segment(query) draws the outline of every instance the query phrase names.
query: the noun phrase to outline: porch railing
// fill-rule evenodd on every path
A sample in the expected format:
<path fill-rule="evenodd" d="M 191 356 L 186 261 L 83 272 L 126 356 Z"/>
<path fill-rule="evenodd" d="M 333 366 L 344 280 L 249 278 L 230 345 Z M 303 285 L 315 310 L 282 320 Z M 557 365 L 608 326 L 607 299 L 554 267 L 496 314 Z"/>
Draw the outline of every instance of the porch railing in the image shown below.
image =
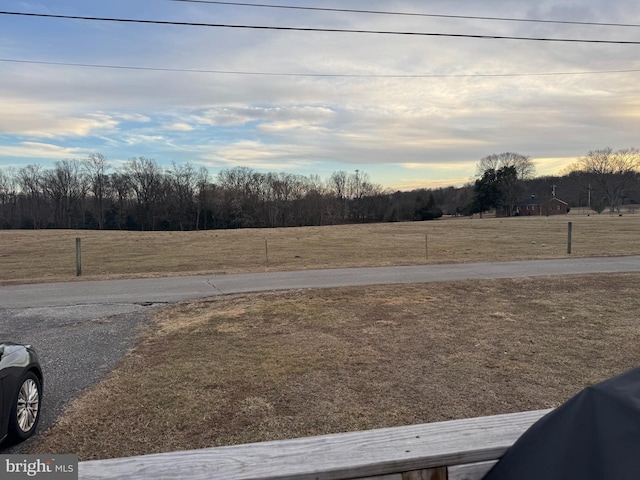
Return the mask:
<path fill-rule="evenodd" d="M 277 441 L 139 456 L 133 457 L 81 462 L 79 466 L 79 478 L 89 480 L 116 479 L 139 480 L 179 479 L 200 480 L 355 480 L 479 480 L 526 429 L 551 410 L 534 411 L 423 424 Z"/>

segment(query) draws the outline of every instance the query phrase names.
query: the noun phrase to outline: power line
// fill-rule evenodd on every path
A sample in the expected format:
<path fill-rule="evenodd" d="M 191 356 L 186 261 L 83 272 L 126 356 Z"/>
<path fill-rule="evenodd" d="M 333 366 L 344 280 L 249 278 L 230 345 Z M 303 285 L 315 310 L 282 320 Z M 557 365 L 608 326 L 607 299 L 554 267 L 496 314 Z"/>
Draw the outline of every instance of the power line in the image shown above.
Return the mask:
<path fill-rule="evenodd" d="M 439 18 L 481 20 L 517 22 L 560 24 L 591 26 L 632 27 L 640 27 L 640 24 L 609 23 L 601 22 L 571 21 L 555 20 L 533 19 L 502 17 L 437 14 L 372 10 L 347 9 L 320 7 L 277 5 L 254 3 L 234 2 L 230 2 L 206 0 L 168 0 L 174 2 L 223 5 L 281 9 L 349 13 L 400 16 L 423 17 Z"/>
<path fill-rule="evenodd" d="M 80 20 L 146 24 L 186 26 L 221 28 L 265 30 L 315 32 L 373 34 L 419 36 L 464 38 L 475 39 L 494 39 L 551 42 L 585 43 L 594 44 L 609 44 L 640 45 L 640 41 L 630 41 L 608 40 L 562 38 L 527 37 L 469 34 L 434 33 L 422 32 L 398 31 L 368 30 L 328 28 L 296 27 L 253 25 L 206 23 L 148 20 L 130 19 L 99 17 L 77 16 L 16 12 L 0 11 L 0 15 L 7 15 L 33 17 Z"/>
<path fill-rule="evenodd" d="M 640 69 L 631 69 L 596 71 L 562 72 L 518 73 L 474 74 L 331 74 L 315 73 L 250 71 L 234 70 L 186 69 L 155 67 L 133 66 L 98 64 L 63 62 L 40 61 L 0 58 L 0 62 L 26 64 L 110 69 L 150 71 L 166 72 L 220 74 L 233 75 L 260 76 L 301 77 L 370 78 L 397 78 L 401 79 L 422 78 L 462 78 L 505 77 L 550 76 L 594 75 L 599 74 L 634 73 L 640 73 Z"/>

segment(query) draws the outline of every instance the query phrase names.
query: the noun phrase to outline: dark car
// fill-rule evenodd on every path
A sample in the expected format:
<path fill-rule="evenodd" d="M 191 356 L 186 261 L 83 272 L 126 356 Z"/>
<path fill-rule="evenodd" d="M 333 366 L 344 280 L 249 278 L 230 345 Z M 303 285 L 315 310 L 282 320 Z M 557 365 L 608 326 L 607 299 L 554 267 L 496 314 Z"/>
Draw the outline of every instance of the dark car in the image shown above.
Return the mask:
<path fill-rule="evenodd" d="M 35 351 L 28 345 L 22 345 L 4 341 L 0 346 L 0 442 L 6 438 L 12 441 L 21 441 L 27 439 L 35 432 L 39 419 L 43 393 L 43 378 L 41 368 Z"/>

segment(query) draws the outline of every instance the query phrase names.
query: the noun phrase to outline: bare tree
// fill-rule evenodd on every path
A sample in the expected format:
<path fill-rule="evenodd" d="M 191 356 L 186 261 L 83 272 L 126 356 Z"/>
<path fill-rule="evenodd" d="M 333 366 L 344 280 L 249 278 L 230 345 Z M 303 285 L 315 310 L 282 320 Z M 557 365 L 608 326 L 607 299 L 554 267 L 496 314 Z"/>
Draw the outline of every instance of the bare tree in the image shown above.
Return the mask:
<path fill-rule="evenodd" d="M 84 169 L 86 173 L 89 184 L 89 188 L 93 196 L 95 204 L 99 229 L 102 230 L 104 225 L 104 201 L 109 179 L 107 172 L 110 167 L 109 163 L 105 156 L 99 153 L 91 154 L 83 164 Z"/>
<path fill-rule="evenodd" d="M 322 181 L 318 175 L 310 175 L 304 182 L 305 193 L 299 203 L 299 215 L 300 225 L 323 225 L 325 221 L 326 215 L 328 195 L 328 188 Z"/>
<path fill-rule="evenodd" d="M 225 207 L 223 211 L 227 218 L 226 222 L 228 226 L 233 228 L 254 227 L 259 226 L 260 220 L 259 216 L 260 205 L 265 199 L 265 175 L 246 167 L 235 167 L 235 168 L 219 172 L 217 177 L 220 187 L 224 190 L 226 198 L 224 199 Z"/>
<path fill-rule="evenodd" d="M 330 190 L 334 194 L 338 204 L 338 218 L 340 222 L 346 219 L 348 215 L 347 207 L 348 191 L 348 178 L 349 176 L 347 172 L 340 170 L 332 173 L 328 182 Z"/>
<path fill-rule="evenodd" d="M 44 190 L 53 202 L 54 206 L 54 224 L 63 228 L 79 227 L 84 225 L 82 204 L 85 198 L 88 189 L 86 179 L 82 172 L 81 162 L 74 160 L 63 160 L 55 163 L 55 168 L 51 170 L 46 171 L 44 177 Z"/>
<path fill-rule="evenodd" d="M 361 198 L 363 194 L 362 187 L 362 183 L 367 180 L 365 173 L 360 174 L 360 170 L 356 169 L 354 173 L 349 175 L 347 179 L 347 197 L 353 199 L 357 199 Z"/>
<path fill-rule="evenodd" d="M 43 177 L 41 165 L 31 164 L 19 169 L 18 174 L 18 183 L 26 204 L 26 212 L 28 219 L 23 225 L 36 229 L 46 226 L 47 213 L 45 210 L 45 195 L 43 189 Z"/>
<path fill-rule="evenodd" d="M 486 156 L 479 161 L 476 171 L 477 176 L 482 176 L 487 170 L 492 169 L 496 171 L 496 172 L 505 167 L 515 167 L 518 180 L 523 180 L 533 178 L 535 175 L 535 166 L 532 159 L 528 156 L 510 152 L 505 152 L 498 154 L 493 154 Z"/>
<path fill-rule="evenodd" d="M 17 225 L 18 218 L 17 215 L 17 207 L 18 187 L 17 183 L 16 172 L 13 167 L 9 167 L 4 170 L 0 169 L 0 228 L 11 228 Z"/>
<path fill-rule="evenodd" d="M 125 172 L 115 172 L 109 176 L 109 184 L 113 194 L 116 198 L 113 199 L 114 204 L 107 216 L 107 228 L 112 228 L 123 229 L 125 226 L 124 220 L 128 207 L 133 201 L 133 188 L 130 176 Z"/>
<path fill-rule="evenodd" d="M 269 173 L 265 175 L 265 188 L 264 195 L 267 223 L 269 227 L 278 227 L 285 226 L 288 219 L 289 212 L 292 201 L 292 193 L 294 189 L 294 175 L 279 172 L 281 173 Z"/>
<path fill-rule="evenodd" d="M 331 174 L 329 181 L 329 186 L 330 188 L 337 198 L 341 199 L 346 197 L 347 183 L 348 175 L 346 171 L 336 171 Z"/>
<path fill-rule="evenodd" d="M 196 191 L 197 205 L 196 225 L 195 227 L 197 231 L 200 227 L 201 215 L 207 203 L 207 187 L 209 183 L 209 172 L 206 167 L 202 166 L 198 171 L 196 178 Z M 204 219 L 204 228 L 207 229 L 206 222 L 207 216 L 205 212 Z"/>
<path fill-rule="evenodd" d="M 177 164 L 172 161 L 172 167 L 166 173 L 170 188 L 170 194 L 173 199 L 172 212 L 173 221 L 179 226 L 180 230 L 191 227 L 197 216 L 195 199 L 199 181 L 198 174 L 194 168 L 190 163 L 182 164 Z"/>
<path fill-rule="evenodd" d="M 159 208 L 164 186 L 164 180 L 162 170 L 154 160 L 143 157 L 131 159 L 125 166 L 125 172 L 128 174 L 132 189 L 135 192 L 138 203 L 139 213 L 138 217 L 142 222 L 140 226 L 144 231 L 145 227 L 155 231 L 156 226 L 156 217 Z"/>
<path fill-rule="evenodd" d="M 610 148 L 599 150 L 589 151 L 587 155 L 579 158 L 576 162 L 569 167 L 569 171 L 582 173 L 581 182 L 589 184 L 588 188 L 592 189 L 601 194 L 606 200 L 611 212 L 618 211 L 624 196 L 625 189 L 635 181 L 640 173 L 640 151 L 636 148 L 625 149 L 614 151 Z"/>
<path fill-rule="evenodd" d="M 383 190 L 381 186 L 371 182 L 368 174 L 357 169 L 354 174 L 349 175 L 346 182 L 347 188 L 347 195 L 351 200 L 351 209 L 350 214 L 353 220 L 361 222 L 366 221 L 371 209 L 372 201 L 365 201 L 380 194 Z"/>

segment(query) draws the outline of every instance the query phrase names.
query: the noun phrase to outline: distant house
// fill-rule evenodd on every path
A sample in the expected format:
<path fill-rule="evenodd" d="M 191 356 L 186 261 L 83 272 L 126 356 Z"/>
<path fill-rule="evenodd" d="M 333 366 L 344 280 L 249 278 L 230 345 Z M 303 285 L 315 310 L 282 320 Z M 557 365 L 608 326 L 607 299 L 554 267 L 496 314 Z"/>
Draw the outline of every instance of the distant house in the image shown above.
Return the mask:
<path fill-rule="evenodd" d="M 541 215 L 560 215 L 567 214 L 569 210 L 568 204 L 565 202 L 555 197 L 553 197 L 540 205 Z"/>
<path fill-rule="evenodd" d="M 567 214 L 569 209 L 567 203 L 561 200 L 556 197 L 552 197 L 543 201 L 535 196 L 530 197 L 532 198 L 521 201 L 512 209 L 507 205 L 499 205 L 496 209 L 496 217 L 523 216 L 542 215 L 546 216 L 553 215 L 560 215 Z"/>

